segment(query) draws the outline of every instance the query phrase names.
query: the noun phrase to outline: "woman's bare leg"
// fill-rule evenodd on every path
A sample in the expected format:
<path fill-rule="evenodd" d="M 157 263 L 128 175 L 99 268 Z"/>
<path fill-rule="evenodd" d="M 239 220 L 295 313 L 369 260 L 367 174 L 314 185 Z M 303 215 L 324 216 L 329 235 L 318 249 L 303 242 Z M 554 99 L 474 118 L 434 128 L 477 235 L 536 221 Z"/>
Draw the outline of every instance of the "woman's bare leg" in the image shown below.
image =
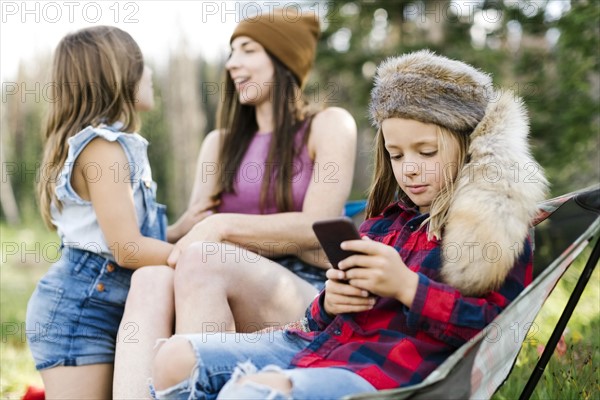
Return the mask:
<path fill-rule="evenodd" d="M 112 388 L 113 368 L 113 364 L 95 364 L 76 367 L 57 367 L 41 371 L 41 374 L 45 389 L 45 398 L 49 400 L 62 400 L 71 399 L 75 400 L 92 399 L 112 399 Z"/>
<path fill-rule="evenodd" d="M 176 334 L 223 331 L 251 332 L 270 326 L 281 325 L 301 318 L 306 308 L 318 292 L 314 287 L 283 267 L 270 260 L 250 251 L 233 245 L 220 243 L 194 243 L 182 254 L 175 272 L 175 303 L 177 316 L 176 327 Z"/>
<path fill-rule="evenodd" d="M 139 399 L 150 398 L 148 380 L 151 375 L 155 344 L 159 338 L 168 338 L 173 334 L 174 316 L 173 282 L 174 270 L 168 267 L 153 267 L 139 268 L 133 275 L 123 317 L 120 325 L 115 358 L 113 395 L 115 399 Z"/>

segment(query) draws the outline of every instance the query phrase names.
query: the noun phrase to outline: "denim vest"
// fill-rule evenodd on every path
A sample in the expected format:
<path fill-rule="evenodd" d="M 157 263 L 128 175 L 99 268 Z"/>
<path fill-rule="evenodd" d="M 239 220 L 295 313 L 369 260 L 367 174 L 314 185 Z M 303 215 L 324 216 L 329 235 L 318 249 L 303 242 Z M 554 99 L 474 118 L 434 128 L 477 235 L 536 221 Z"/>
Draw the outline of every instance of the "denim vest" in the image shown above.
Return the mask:
<path fill-rule="evenodd" d="M 147 155 L 147 141 L 136 133 L 125 133 L 120 131 L 122 124 L 118 123 L 111 126 L 87 127 L 68 140 L 69 148 L 67 158 L 58 179 L 55 191 L 57 198 L 63 205 L 60 212 L 53 203 L 51 210 L 53 223 L 55 224 L 63 246 L 92 252 L 114 261 L 110 248 L 100 228 L 91 202 L 83 199 L 76 193 L 71 184 L 73 168 L 81 152 L 90 141 L 99 137 L 112 142 L 116 141 L 122 146 L 129 162 L 125 165 L 115 165 L 108 171 L 100 171 L 98 167 L 92 164 L 83 166 L 89 180 L 98 174 L 109 173 L 115 178 L 131 183 L 137 220 L 140 231 L 143 236 L 166 240 L 166 207 L 155 202 L 156 184 L 152 180 L 151 170 Z"/>

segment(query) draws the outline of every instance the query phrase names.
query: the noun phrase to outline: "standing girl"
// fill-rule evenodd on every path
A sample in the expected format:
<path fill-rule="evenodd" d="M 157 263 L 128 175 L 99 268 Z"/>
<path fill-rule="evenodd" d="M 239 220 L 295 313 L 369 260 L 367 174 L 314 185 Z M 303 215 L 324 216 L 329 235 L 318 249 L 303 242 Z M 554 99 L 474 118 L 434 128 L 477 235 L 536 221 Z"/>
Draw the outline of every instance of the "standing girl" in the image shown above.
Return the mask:
<path fill-rule="evenodd" d="M 62 244 L 61 257 L 39 282 L 28 304 L 26 325 L 29 345 L 45 386 L 47 399 L 111 398 L 112 379 L 116 337 L 133 270 L 145 265 L 165 264 L 173 246 L 164 241 L 168 235 L 164 207 L 155 202 L 155 190 L 147 155 L 147 141 L 136 132 L 140 127 L 138 112 L 151 109 L 154 103 L 150 69 L 146 67 L 139 47 L 129 34 L 115 27 L 99 26 L 80 30 L 63 38 L 56 49 L 52 68 L 53 98 L 45 131 L 46 142 L 39 191 L 41 212 L 46 223 L 58 231 Z"/>
<path fill-rule="evenodd" d="M 318 15 L 292 7 L 273 10 L 242 20 L 230 38 L 230 56 L 225 65 L 226 83 L 218 119 L 218 129 L 208 134 L 202 145 L 190 205 L 207 204 L 213 199 L 220 200 L 216 212 L 198 223 L 189 234 L 179 241 L 169 260 L 176 268 L 141 269 L 134 274 L 122 325 L 123 334 L 130 332 L 132 323 L 138 328 L 137 343 L 120 342 L 117 349 L 114 396 L 120 398 L 140 398 L 149 395 L 147 381 L 150 376 L 156 340 L 173 334 L 213 331 L 256 331 L 266 326 L 281 325 L 301 318 L 306 307 L 324 286 L 327 265 L 311 227 L 314 221 L 341 215 L 352 185 L 356 148 L 356 127 L 353 117 L 345 110 L 334 107 L 311 113 L 301 92 L 312 66 L 320 30 Z M 147 296 L 149 289 L 154 294 L 150 300 Z"/>
<path fill-rule="evenodd" d="M 162 346 L 155 360 L 154 381 L 159 398 L 215 398 L 219 393 L 224 398 L 295 398 L 332 399 L 355 393 L 399 387 L 419 383 L 461 345 L 487 325 L 532 279 L 532 247 L 528 237 L 529 224 L 546 189 L 546 180 L 529 153 L 527 143 L 527 117 L 521 100 L 506 92 L 494 92 L 489 76 L 463 63 L 422 51 L 389 59 L 379 67 L 371 100 L 370 114 L 378 129 L 374 180 L 368 202 L 368 220 L 360 227 L 365 239 L 343 242 L 342 249 L 358 252 L 327 272 L 328 285 L 308 308 L 302 328 L 271 332 L 246 340 L 238 335 L 188 335 L 173 338 Z M 535 166 L 535 172 L 526 176 L 523 172 Z"/>

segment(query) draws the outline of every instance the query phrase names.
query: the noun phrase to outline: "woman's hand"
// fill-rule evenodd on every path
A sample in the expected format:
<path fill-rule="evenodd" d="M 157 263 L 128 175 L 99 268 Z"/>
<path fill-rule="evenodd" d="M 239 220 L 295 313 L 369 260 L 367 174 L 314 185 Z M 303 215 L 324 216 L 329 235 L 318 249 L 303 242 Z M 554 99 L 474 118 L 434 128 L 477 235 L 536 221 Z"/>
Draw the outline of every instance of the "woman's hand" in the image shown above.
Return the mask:
<path fill-rule="evenodd" d="M 222 242 L 224 238 L 226 225 L 226 214 L 213 214 L 215 215 L 206 216 L 202 221 L 198 223 L 184 236 L 176 243 L 174 248 L 167 259 L 167 264 L 174 268 L 181 254 L 191 243 L 198 242 Z"/>
<path fill-rule="evenodd" d="M 211 201 L 208 203 L 196 203 L 190 206 L 175 223 L 169 226 L 167 232 L 167 241 L 173 243 L 177 241 L 189 232 L 195 225 L 214 213 L 215 210 L 219 203 L 218 201 Z"/>
<path fill-rule="evenodd" d="M 337 270 L 332 268 L 327 271 L 326 275 L 328 278 L 325 285 L 325 290 L 324 307 L 326 312 L 331 315 L 335 315 L 343 313 L 353 313 L 366 311 L 372 308 L 375 303 L 376 299 L 370 295 L 368 291 L 360 289 L 351 285 L 346 282 L 342 281 L 345 277 L 344 271 Z"/>
<path fill-rule="evenodd" d="M 378 296 L 395 298 L 410 307 L 415 296 L 418 284 L 418 275 L 409 269 L 402 260 L 395 248 L 369 239 L 365 236 L 362 240 L 355 240 L 343 242 L 341 248 L 348 251 L 353 251 L 361 254 L 353 255 L 341 261 L 338 266 L 344 273 L 344 277 L 350 285 Z"/>

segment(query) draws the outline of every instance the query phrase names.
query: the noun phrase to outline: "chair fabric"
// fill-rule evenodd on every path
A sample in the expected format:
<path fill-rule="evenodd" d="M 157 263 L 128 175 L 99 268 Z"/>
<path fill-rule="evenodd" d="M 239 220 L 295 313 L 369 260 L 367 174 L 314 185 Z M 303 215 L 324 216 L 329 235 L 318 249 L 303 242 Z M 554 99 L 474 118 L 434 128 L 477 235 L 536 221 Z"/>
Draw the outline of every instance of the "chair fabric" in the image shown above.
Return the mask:
<path fill-rule="evenodd" d="M 363 212 L 365 210 L 366 206 L 366 200 L 354 200 L 352 201 L 348 201 L 345 205 L 345 215 L 349 217 L 353 217 L 358 214 Z"/>

